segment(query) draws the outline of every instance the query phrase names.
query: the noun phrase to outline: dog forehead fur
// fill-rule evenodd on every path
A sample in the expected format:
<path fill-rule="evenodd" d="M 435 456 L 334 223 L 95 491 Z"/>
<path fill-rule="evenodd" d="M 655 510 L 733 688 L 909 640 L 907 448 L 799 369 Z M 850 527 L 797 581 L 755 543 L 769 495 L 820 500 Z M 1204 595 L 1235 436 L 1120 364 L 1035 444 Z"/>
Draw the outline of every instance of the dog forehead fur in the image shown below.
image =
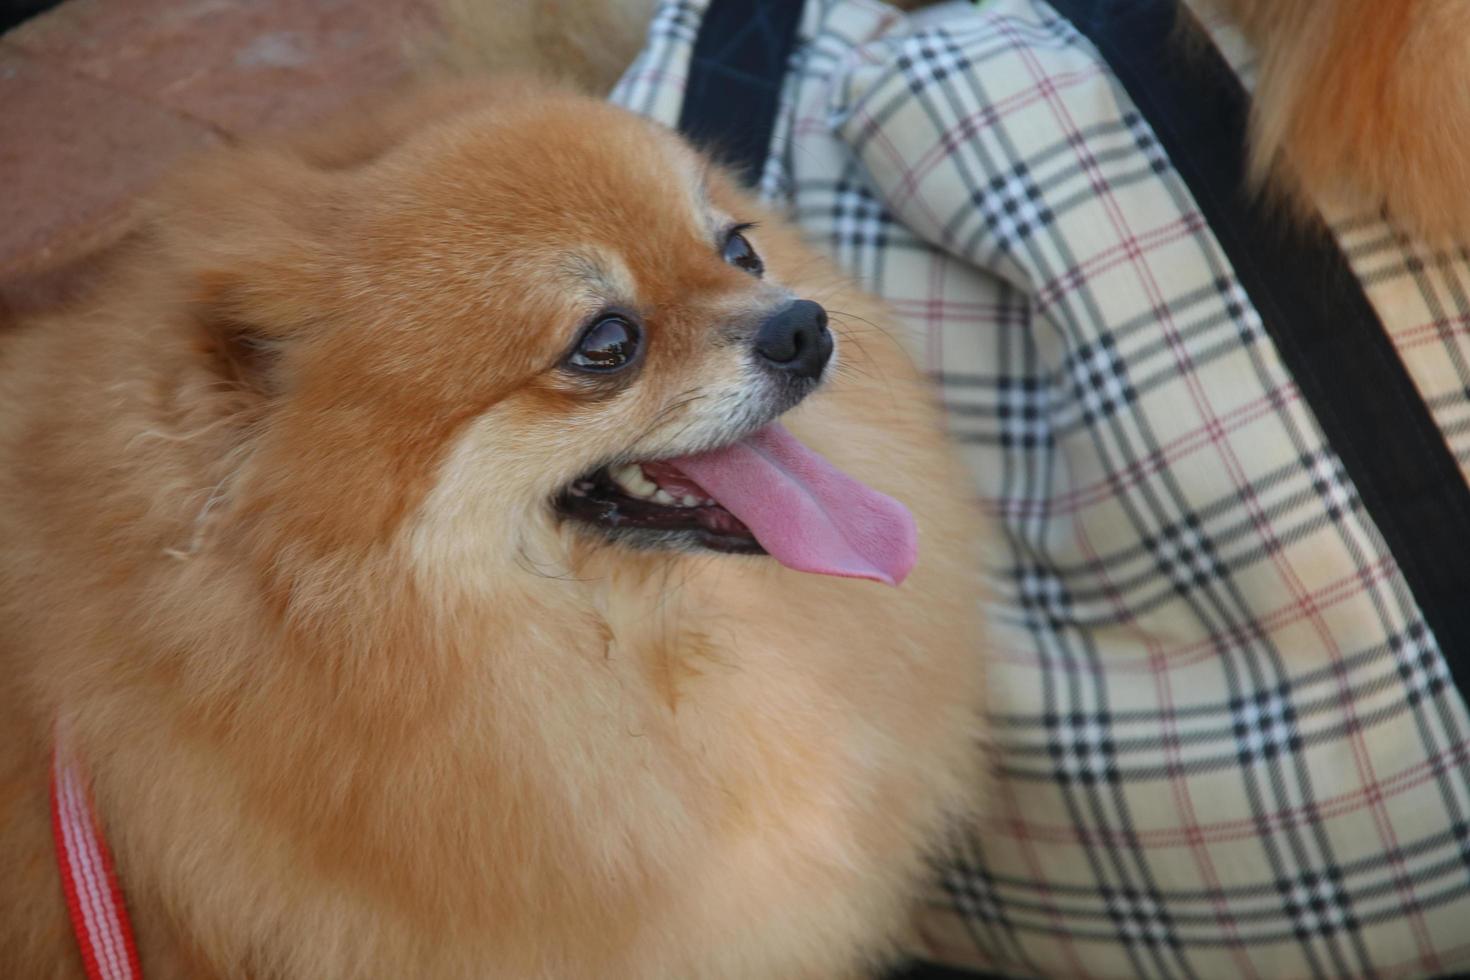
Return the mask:
<path fill-rule="evenodd" d="M 712 177 L 713 215 L 702 212 L 702 163 L 665 132 L 593 101 L 520 84 L 441 88 L 331 133 L 217 158 L 176 182 L 88 302 L 0 340 L 0 927 L 0 958 L 28 977 L 79 975 L 46 835 L 47 756 L 53 719 L 65 717 L 88 768 L 151 977 L 753 977 L 841 975 L 897 939 L 925 844 L 974 792 L 978 727 L 977 520 L 926 390 L 874 307 L 786 229 Z M 906 502 L 920 518 L 920 563 L 902 590 L 790 572 L 768 559 L 637 551 L 608 545 L 556 522 L 548 497 L 679 389 L 720 370 L 719 318 L 769 289 L 720 261 L 713 231 L 724 214 L 764 220 L 754 239 L 776 282 L 847 312 L 832 325 L 855 367 L 788 417 L 791 429 L 840 467 Z M 583 319 L 628 285 L 649 329 L 647 360 L 634 383 L 612 392 L 581 389 L 553 368 Z M 220 338 L 239 328 L 266 353 L 262 365 L 231 363 Z M 592 277 L 567 272 L 568 255 L 603 269 Z"/>

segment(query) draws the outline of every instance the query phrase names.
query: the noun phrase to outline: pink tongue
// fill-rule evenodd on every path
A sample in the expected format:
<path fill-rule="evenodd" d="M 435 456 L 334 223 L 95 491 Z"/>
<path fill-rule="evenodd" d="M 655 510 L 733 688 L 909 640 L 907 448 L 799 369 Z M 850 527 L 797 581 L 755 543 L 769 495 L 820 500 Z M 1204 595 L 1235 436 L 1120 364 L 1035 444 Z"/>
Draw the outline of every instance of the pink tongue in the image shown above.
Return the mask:
<path fill-rule="evenodd" d="M 762 547 L 781 563 L 795 570 L 874 580 L 897 586 L 910 572 L 917 558 L 917 527 L 910 512 L 899 502 L 851 478 L 797 440 L 779 424 L 773 424 L 740 442 L 725 448 L 670 461 L 749 528 Z"/>

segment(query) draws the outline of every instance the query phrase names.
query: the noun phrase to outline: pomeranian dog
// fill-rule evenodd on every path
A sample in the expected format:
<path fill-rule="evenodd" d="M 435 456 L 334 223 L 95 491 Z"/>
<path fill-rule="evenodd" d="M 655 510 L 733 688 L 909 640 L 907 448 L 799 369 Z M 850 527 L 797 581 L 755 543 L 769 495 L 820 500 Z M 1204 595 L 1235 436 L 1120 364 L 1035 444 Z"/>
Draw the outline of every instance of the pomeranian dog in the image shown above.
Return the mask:
<path fill-rule="evenodd" d="M 7 977 L 74 977 L 83 970 L 63 901 L 47 809 L 56 732 L 88 780 L 149 978 L 850 977 L 894 948 L 927 850 L 980 786 L 979 522 L 927 391 L 884 313 L 673 134 L 613 107 L 528 80 L 439 87 L 327 134 L 219 153 L 158 193 L 88 299 L 0 334 L 0 953 Z"/>

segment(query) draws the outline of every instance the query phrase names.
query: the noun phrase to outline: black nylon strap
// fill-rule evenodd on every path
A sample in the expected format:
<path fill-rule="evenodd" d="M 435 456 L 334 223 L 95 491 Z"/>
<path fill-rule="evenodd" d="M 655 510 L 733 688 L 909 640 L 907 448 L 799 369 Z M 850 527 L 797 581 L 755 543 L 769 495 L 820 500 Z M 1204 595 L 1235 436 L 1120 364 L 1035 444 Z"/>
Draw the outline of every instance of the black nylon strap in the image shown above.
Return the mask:
<path fill-rule="evenodd" d="M 1174 0 L 1051 0 L 1052 6 L 1095 44 L 1160 140 L 1228 256 L 1290 372 L 1387 543 L 1445 657 L 1461 693 L 1470 697 L 1470 488 L 1351 269 L 1324 223 L 1290 224 L 1246 188 L 1246 156 L 1249 98 L 1234 73 L 1210 44 L 1185 46 L 1175 26 L 1181 10 Z"/>
<path fill-rule="evenodd" d="M 748 186 L 757 183 L 769 149 L 781 85 L 803 7 L 801 0 L 711 0 L 697 32 L 679 124 L 680 132 L 735 171 Z"/>

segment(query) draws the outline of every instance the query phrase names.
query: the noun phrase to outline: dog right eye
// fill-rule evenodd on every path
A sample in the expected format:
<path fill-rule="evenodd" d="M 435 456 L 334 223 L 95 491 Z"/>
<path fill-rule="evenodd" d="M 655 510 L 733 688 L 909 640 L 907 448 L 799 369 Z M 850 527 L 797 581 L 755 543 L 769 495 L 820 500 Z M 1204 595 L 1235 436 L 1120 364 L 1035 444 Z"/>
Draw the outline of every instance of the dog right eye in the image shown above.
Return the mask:
<path fill-rule="evenodd" d="M 622 369 L 632 362 L 637 354 L 640 338 L 640 332 L 635 324 L 621 316 L 609 315 L 594 322 L 583 334 L 576 347 L 567 359 L 567 364 L 578 370 L 596 373 L 609 373 Z"/>
<path fill-rule="evenodd" d="M 754 223 L 746 223 L 734 227 L 727 232 L 725 242 L 722 249 L 722 256 L 727 263 L 743 270 L 757 278 L 762 278 L 765 268 L 763 262 L 749 241 L 742 232 L 755 227 Z"/>

